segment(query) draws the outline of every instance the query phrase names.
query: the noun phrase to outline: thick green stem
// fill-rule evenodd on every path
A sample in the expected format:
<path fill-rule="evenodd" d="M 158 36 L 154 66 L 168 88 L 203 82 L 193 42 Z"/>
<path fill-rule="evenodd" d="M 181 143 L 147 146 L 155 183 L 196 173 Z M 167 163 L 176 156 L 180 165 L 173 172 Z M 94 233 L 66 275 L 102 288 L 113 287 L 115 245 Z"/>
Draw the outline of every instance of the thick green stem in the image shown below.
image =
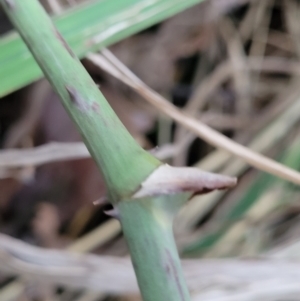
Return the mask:
<path fill-rule="evenodd" d="M 173 236 L 172 224 L 174 215 L 182 204 L 182 201 L 186 199 L 188 195 L 178 194 L 180 195 L 165 196 L 120 202 L 117 207 L 120 212 L 120 217 L 124 234 L 128 244 L 139 285 L 144 301 L 186 301 L 190 300 L 189 293 L 183 276 L 177 251 Z"/>
<path fill-rule="evenodd" d="M 78 59 L 53 24 L 37 0 L 0 0 L 6 12 L 17 29 L 46 76 L 58 94 L 65 108 L 77 126 L 92 155 L 102 172 L 108 188 L 110 199 L 114 206 L 114 213 L 120 219 L 130 251 L 141 292 L 145 301 L 189 301 L 189 294 L 182 273 L 179 259 L 172 231 L 172 224 L 174 216 L 184 202 L 194 194 L 234 186 L 235 179 L 206 173 L 195 169 L 185 168 L 176 169 L 161 163 L 137 144 L 120 121 Z"/>
<path fill-rule="evenodd" d="M 43 71 L 60 97 L 65 108 L 77 126 L 93 157 L 101 169 L 107 184 L 111 201 L 119 215 L 129 247 L 140 287 L 145 301 L 189 301 L 188 291 L 183 278 L 178 255 L 174 241 L 172 230 L 172 220 L 180 205 L 187 200 L 191 193 L 174 193 L 152 197 L 136 198 L 135 194 L 143 184 L 161 163 L 141 148 L 128 133 L 78 59 L 56 29 L 51 21 L 37 0 L 0 0 L 6 12 L 17 29 Z"/>
<path fill-rule="evenodd" d="M 155 158 L 139 147 L 115 114 L 93 81 L 71 49 L 57 30 L 44 10 L 36 0 L 0 0 L 4 8 L 46 76 L 60 97 L 64 106 L 77 126 L 93 157 L 101 169 L 107 184 L 111 201 L 116 203 L 121 197 L 129 196 L 138 188 L 140 184 L 160 163 Z"/>

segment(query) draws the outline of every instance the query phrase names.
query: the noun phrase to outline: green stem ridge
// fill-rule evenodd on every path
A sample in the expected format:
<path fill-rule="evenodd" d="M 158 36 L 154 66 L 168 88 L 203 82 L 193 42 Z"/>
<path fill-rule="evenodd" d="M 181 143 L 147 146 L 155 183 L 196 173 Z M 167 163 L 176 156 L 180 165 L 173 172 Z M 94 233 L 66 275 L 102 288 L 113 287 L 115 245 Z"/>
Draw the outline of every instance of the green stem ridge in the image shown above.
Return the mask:
<path fill-rule="evenodd" d="M 234 186 L 235 179 L 211 174 L 186 168 L 178 169 L 163 165 L 155 158 L 139 146 L 124 127 L 74 53 L 54 26 L 52 22 L 37 0 L 0 0 L 8 16 L 20 34 L 42 70 L 59 96 L 64 106 L 80 132 L 92 156 L 101 170 L 107 185 L 110 200 L 114 206 L 114 210 L 109 214 L 120 219 L 129 248 L 140 288 L 144 301 L 189 301 L 190 297 L 183 277 L 179 258 L 172 231 L 172 225 L 174 216 L 182 205 L 194 194 Z"/>

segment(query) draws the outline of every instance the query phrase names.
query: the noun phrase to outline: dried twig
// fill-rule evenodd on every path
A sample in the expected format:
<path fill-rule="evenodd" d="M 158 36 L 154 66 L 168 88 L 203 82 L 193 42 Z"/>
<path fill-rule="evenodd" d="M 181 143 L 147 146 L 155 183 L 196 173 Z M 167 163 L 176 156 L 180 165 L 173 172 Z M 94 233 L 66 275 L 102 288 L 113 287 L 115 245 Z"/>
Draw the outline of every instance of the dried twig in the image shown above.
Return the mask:
<path fill-rule="evenodd" d="M 43 283 L 66 286 L 70 288 L 83 288 L 116 294 L 133 293 L 139 293 L 131 264 L 128 258 L 105 257 L 90 255 L 80 255 L 64 251 L 48 250 L 32 246 L 4 235 L 0 235 L 0 270 L 10 275 L 21 275 L 32 280 L 38 279 L 39 283 Z M 300 293 L 299 283 L 300 279 L 300 262 L 266 260 L 253 260 L 184 260 L 183 265 L 189 287 L 192 292 L 193 300 L 216 300 L 211 298 L 211 294 L 217 294 L 219 300 L 226 300 L 230 298 L 234 300 L 256 300 L 255 296 L 264 296 L 269 300 L 274 300 L 284 292 L 288 294 L 296 292 Z M 273 289 L 276 282 L 276 290 Z"/>
<path fill-rule="evenodd" d="M 227 50 L 229 58 L 232 64 L 233 74 L 233 79 L 237 96 L 237 108 L 239 113 L 245 116 L 252 112 L 251 105 L 250 79 L 249 71 L 246 62 L 246 55 L 244 50 L 244 46 L 238 33 L 232 21 L 228 18 L 224 18 L 221 22 L 220 31 L 223 38 L 226 43 Z"/>
<path fill-rule="evenodd" d="M 206 5 L 207 7 L 205 11 L 204 18 L 205 20 L 210 21 L 217 19 L 222 15 L 229 11 L 235 7 L 243 5 L 248 3 L 249 2 L 256 2 L 253 0 L 213 0 L 211 1 L 207 1 L 209 2 L 203 4 L 203 6 Z"/>
<path fill-rule="evenodd" d="M 61 3 L 57 0 L 47 0 L 47 2 L 52 12 L 56 14 L 60 14 L 63 10 Z"/>
<path fill-rule="evenodd" d="M 276 144 L 283 139 L 292 128 L 296 125 L 300 118 L 298 112 L 300 104 L 297 98 L 300 90 L 294 89 L 287 94 L 286 93 L 285 105 L 284 107 L 282 102 L 276 111 L 279 109 L 283 111 L 273 122 L 257 135 L 255 137 L 248 145 L 248 147 L 260 152 L 265 152 L 275 147 Z M 202 196 L 200 201 L 198 197 L 196 197 L 187 204 L 181 212 L 177 222 L 175 226 L 180 229 L 189 229 L 188 231 L 195 226 L 195 225 L 210 209 L 214 207 L 219 200 L 224 194 L 223 192 L 219 192 L 213 194 Z M 198 164 L 198 167 L 203 169 L 206 168 L 232 176 L 238 176 L 247 169 L 247 165 L 242 160 L 230 160 L 230 155 L 222 150 L 218 150 L 208 155 L 208 157 Z M 270 116 L 265 116 L 266 120 L 270 120 Z"/>
<path fill-rule="evenodd" d="M 81 142 L 71 142 L 65 143 L 57 142 L 53 142 L 33 148 L 19 149 L 6 149 L 0 151 L 0 168 L 4 169 L 24 167 L 31 165 L 36 166 L 54 162 L 88 158 L 91 157 L 85 145 Z M 248 120 L 238 117 L 232 118 L 231 116 L 214 114 L 202 114 L 200 117 L 203 122 L 211 125 L 216 128 L 227 129 L 231 129 L 242 128 L 247 124 Z M 166 149 L 163 147 L 152 151 L 151 152 L 158 158 L 163 159 L 168 158 L 172 153 L 173 155 L 176 147 L 172 147 L 172 151 L 170 154 L 170 148 L 168 147 L 168 151 L 166 154 Z M 0 174 L 0 177 L 11 176 L 12 172 L 7 172 L 5 176 Z"/>
<path fill-rule="evenodd" d="M 207 103 L 209 98 L 217 89 L 221 84 L 231 76 L 232 72 L 232 65 L 229 60 L 222 63 L 210 74 L 204 78 L 201 82 L 196 88 L 184 109 L 184 112 L 193 116 L 197 116 L 197 113 L 202 110 Z M 182 146 L 179 153 L 175 157 L 173 161 L 175 165 L 184 165 L 188 148 L 189 148 L 191 142 L 194 140 L 195 136 L 194 134 L 189 134 L 190 138 L 188 142 Z M 182 139 L 186 137 L 189 131 L 184 127 L 179 124 L 178 125 L 175 132 L 174 139 L 176 145 L 181 144 Z"/>
<path fill-rule="evenodd" d="M 30 149 L 16 149 L 2 150 L 0 153 L 0 168 L 9 168 L 20 167 L 29 165 L 33 165 L 37 166 L 48 163 L 67 160 L 86 158 L 91 157 L 85 145 L 81 142 L 74 142 L 70 143 L 51 143 Z"/>
<path fill-rule="evenodd" d="M 80 142 L 69 142 L 65 143 L 57 142 L 52 142 L 38 147 L 23 149 L 9 149 L 0 151 L 0 171 L 4 173 L 0 173 L 0 178 L 13 176 L 14 172 L 13 170 L 8 170 L 14 168 L 25 167 L 29 165 L 38 166 L 50 163 L 69 160 L 90 158 L 90 155 L 84 143 Z M 170 145 L 151 150 L 151 153 L 161 160 L 171 157 L 177 152 L 177 147 Z M 243 126 L 244 122 L 238 119 L 231 121 L 226 118 L 226 117 L 221 120 L 221 124 L 215 124 L 215 126 L 227 127 L 231 128 Z M 215 117 L 208 115 L 203 118 L 208 119 Z M 213 119 L 211 122 L 216 123 Z"/>
<path fill-rule="evenodd" d="M 283 5 L 284 9 L 285 19 L 288 31 L 292 40 L 295 45 L 296 52 L 299 57 L 300 54 L 300 41 L 298 37 L 299 37 L 300 30 L 298 25 L 299 11 L 299 3 L 295 1 L 291 0 L 284 0 Z"/>
<path fill-rule="evenodd" d="M 294 170 L 287 167 L 253 151 L 237 143 L 190 116 L 182 112 L 145 84 L 128 69 L 111 53 L 107 50 L 103 50 L 102 55 L 93 54 L 89 54 L 88 57 L 93 63 L 102 68 L 134 89 L 140 94 L 161 112 L 162 112 L 195 133 L 200 137 L 209 143 L 217 147 L 225 150 L 244 160 L 251 165 L 257 168 L 265 171 L 297 184 L 300 184 L 300 174 Z"/>
<path fill-rule="evenodd" d="M 78 253 L 85 253 L 91 251 L 100 246 L 104 244 L 109 240 L 119 234 L 121 230 L 120 223 L 116 220 L 110 220 L 105 223 L 100 225 L 100 226 L 74 242 L 67 248 L 67 250 Z M 25 287 L 24 278 L 13 281 L 9 284 L 1 289 L 1 301 L 9 301 L 14 300 L 24 292 Z M 0 252 L 0 259 L 1 257 L 1 250 Z"/>
<path fill-rule="evenodd" d="M 15 123 L 10 127 L 6 134 L 4 146 L 6 148 L 12 148 L 20 146 L 22 140 L 28 136 L 31 136 L 38 122 L 38 118 L 40 117 L 41 111 L 46 99 L 47 95 L 51 90 L 49 83 L 45 80 L 41 80 L 34 84 L 25 91 L 26 106 L 21 118 Z"/>

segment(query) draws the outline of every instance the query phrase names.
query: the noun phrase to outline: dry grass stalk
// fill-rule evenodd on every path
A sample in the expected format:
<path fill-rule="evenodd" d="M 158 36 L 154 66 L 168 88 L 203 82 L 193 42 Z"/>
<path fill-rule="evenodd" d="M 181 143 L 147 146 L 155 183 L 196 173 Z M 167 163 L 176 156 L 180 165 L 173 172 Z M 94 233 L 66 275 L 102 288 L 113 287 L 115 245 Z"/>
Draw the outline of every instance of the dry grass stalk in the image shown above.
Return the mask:
<path fill-rule="evenodd" d="M 223 149 L 236 156 L 244 160 L 251 165 L 257 168 L 297 184 L 300 184 L 300 174 L 296 171 L 289 168 L 264 156 L 254 152 L 247 148 L 237 143 L 190 116 L 182 112 L 157 93 L 147 86 L 128 69 L 111 53 L 107 50 L 103 50 L 101 55 L 93 54 L 89 54 L 88 57 L 92 62 L 133 88 L 161 112 L 165 114 L 195 133 L 207 142 L 218 148 Z"/>
<path fill-rule="evenodd" d="M 129 258 L 123 258 L 75 254 L 67 251 L 47 250 L 29 245 L 25 243 L 1 234 L 0 245 L 1 271 L 11 275 L 17 274 L 33 280 L 38 279 L 40 283 L 56 285 L 63 285 L 70 288 L 80 288 L 91 289 L 96 292 L 101 291 L 116 294 L 138 294 L 138 288 L 132 267 Z M 218 300 L 239 300 L 255 300 L 256 296 L 266 296 L 267 300 L 274 300 L 284 294 L 290 295 L 296 292 L 300 293 L 299 283 L 300 277 L 300 263 L 296 262 L 268 260 L 259 258 L 250 260 L 184 260 L 183 265 L 188 284 L 193 294 L 193 300 L 212 300 L 211 295 L 218 292 Z M 231 290 L 227 291 L 230 283 Z M 274 283 L 277 283 L 275 292 Z"/>

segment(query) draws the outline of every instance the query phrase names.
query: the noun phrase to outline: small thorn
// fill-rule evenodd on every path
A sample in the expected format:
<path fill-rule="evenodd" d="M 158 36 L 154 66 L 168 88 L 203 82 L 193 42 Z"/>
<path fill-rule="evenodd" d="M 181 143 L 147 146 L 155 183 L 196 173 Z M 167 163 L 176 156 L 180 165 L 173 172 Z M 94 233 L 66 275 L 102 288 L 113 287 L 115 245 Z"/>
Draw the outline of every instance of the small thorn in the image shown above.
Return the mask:
<path fill-rule="evenodd" d="M 101 206 L 105 205 L 109 203 L 108 200 L 109 199 L 105 196 L 103 197 L 101 197 L 101 198 L 94 201 L 93 204 L 93 205 L 97 206 Z"/>
<path fill-rule="evenodd" d="M 65 86 L 66 89 L 69 95 L 70 99 L 70 100 L 79 110 L 83 112 L 88 110 L 89 105 L 84 101 L 76 89 L 76 88 L 69 86 Z"/>
<path fill-rule="evenodd" d="M 111 217 L 115 218 L 119 220 L 120 218 L 119 210 L 115 208 L 114 208 L 110 210 L 104 210 L 103 212 L 107 215 Z"/>
<path fill-rule="evenodd" d="M 231 188 L 235 186 L 238 179 L 227 176 L 206 172 L 199 169 L 188 167 L 172 167 L 166 164 L 159 166 L 142 184 L 140 188 L 134 195 L 135 198 L 142 198 L 148 196 L 152 196 L 188 192 L 194 196 L 210 192 L 214 190 L 219 190 Z"/>

